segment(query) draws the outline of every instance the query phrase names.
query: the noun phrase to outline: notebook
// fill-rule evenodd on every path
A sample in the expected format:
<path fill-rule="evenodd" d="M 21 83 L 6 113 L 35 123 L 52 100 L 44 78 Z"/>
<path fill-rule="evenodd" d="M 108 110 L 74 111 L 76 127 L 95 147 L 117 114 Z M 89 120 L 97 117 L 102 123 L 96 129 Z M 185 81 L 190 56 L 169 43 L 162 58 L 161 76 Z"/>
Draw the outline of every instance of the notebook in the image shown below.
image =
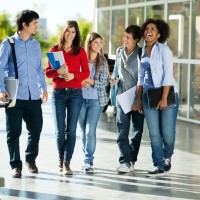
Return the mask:
<path fill-rule="evenodd" d="M 147 95 L 149 108 L 157 108 L 157 106 L 162 96 L 163 88 L 164 87 L 158 87 L 160 88 L 156 88 L 148 89 L 147 91 Z M 170 106 L 175 106 L 176 104 L 175 97 L 174 86 L 170 86 L 170 88 L 167 99 L 167 105 Z"/>

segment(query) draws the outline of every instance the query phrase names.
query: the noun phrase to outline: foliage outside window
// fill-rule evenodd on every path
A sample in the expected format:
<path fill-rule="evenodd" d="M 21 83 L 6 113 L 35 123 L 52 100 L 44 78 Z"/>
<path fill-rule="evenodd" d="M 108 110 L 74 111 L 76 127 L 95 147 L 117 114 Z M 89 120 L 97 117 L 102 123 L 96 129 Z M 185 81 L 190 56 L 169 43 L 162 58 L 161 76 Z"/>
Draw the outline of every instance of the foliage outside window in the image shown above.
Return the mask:
<path fill-rule="evenodd" d="M 189 113 L 189 117 L 192 119 L 200 120 L 200 65 L 196 65 L 192 64 L 190 68 L 190 75 L 191 73 L 190 80 L 190 96 Z"/>
<path fill-rule="evenodd" d="M 192 1 L 192 20 L 191 27 L 192 25 L 191 36 L 192 40 L 191 41 L 191 50 L 192 50 L 191 54 L 191 58 L 194 59 L 200 59 L 200 0 L 195 0 L 197 1 Z"/>
<path fill-rule="evenodd" d="M 125 28 L 125 10 L 113 10 L 112 13 L 111 36 L 111 54 L 115 55 L 116 53 L 116 49 L 120 46 L 122 45 L 122 39 Z"/>
<path fill-rule="evenodd" d="M 124 5 L 126 2 L 126 0 L 112 0 L 112 5 Z"/>
<path fill-rule="evenodd" d="M 133 3 L 144 2 L 146 0 L 129 0 L 129 3 Z"/>
<path fill-rule="evenodd" d="M 109 49 L 110 33 L 110 11 L 103 11 L 98 13 L 98 30 L 97 32 L 102 36 L 103 40 L 103 46 L 102 48 L 104 53 L 110 54 L 109 53 Z"/>
<path fill-rule="evenodd" d="M 110 5 L 110 0 L 97 0 L 97 6 L 98 8 L 103 7 L 111 6 Z"/>
<path fill-rule="evenodd" d="M 188 58 L 189 56 L 189 51 L 188 53 L 189 47 L 189 26 L 190 6 L 189 2 L 183 2 L 185 3 L 179 2 L 181 3 L 173 3 L 168 5 L 168 11 L 169 9 L 168 15 L 168 19 L 171 31 L 170 37 L 168 40 L 168 44 L 172 50 L 175 57 L 182 58 Z"/>
<path fill-rule="evenodd" d="M 145 18 L 149 19 L 147 18 L 160 19 L 164 19 L 164 5 L 162 4 L 158 4 L 160 5 L 155 5 L 147 6 L 146 9 L 146 15 L 147 17 Z"/>
<path fill-rule="evenodd" d="M 175 80 L 177 84 L 179 87 L 179 111 L 178 115 L 181 117 L 187 117 L 187 113 L 188 95 L 188 90 L 187 86 L 189 81 L 188 80 L 188 75 L 187 77 L 188 71 L 188 66 L 187 64 L 175 63 L 174 64 L 174 74 Z"/>
<path fill-rule="evenodd" d="M 137 7 L 135 8 L 129 8 L 129 14 L 128 21 L 128 25 L 132 25 L 130 24 L 141 26 L 143 24 L 144 20 L 144 7 Z M 139 44 L 142 48 L 143 44 L 143 39 L 141 39 L 139 43 Z"/>

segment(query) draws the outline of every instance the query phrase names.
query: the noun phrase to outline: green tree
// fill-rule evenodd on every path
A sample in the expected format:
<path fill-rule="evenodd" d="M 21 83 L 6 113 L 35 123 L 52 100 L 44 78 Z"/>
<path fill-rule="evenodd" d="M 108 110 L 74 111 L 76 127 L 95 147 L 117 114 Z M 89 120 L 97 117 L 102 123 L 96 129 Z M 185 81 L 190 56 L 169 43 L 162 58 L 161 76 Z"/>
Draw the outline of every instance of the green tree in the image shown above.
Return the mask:
<path fill-rule="evenodd" d="M 81 46 L 85 47 L 84 46 L 84 45 L 87 34 L 91 32 L 92 30 L 92 22 L 89 22 L 84 19 L 80 17 L 77 21 L 79 26 L 81 37 Z"/>
<path fill-rule="evenodd" d="M 0 13 L 0 42 L 2 42 L 6 37 L 11 36 L 13 35 L 16 29 L 14 25 L 13 27 L 9 19 L 10 17 L 10 15 L 5 12 L 2 13 Z"/>

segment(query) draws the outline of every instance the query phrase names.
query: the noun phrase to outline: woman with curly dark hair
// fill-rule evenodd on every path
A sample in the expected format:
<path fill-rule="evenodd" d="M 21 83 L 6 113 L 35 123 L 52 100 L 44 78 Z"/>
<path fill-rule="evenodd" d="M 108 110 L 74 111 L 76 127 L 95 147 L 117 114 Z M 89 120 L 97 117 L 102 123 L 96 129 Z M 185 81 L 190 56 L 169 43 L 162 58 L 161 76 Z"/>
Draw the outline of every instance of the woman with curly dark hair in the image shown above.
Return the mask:
<path fill-rule="evenodd" d="M 176 122 L 177 115 L 178 109 L 178 98 L 177 89 L 175 85 L 175 81 L 173 75 L 173 55 L 171 51 L 167 45 L 163 44 L 168 38 L 170 33 L 170 29 L 167 23 L 163 20 L 147 19 L 145 23 L 141 26 L 141 33 L 145 40 L 146 44 L 143 48 L 142 53 L 141 63 L 138 74 L 138 105 L 140 113 L 144 112 L 147 124 L 149 130 L 149 134 L 151 143 L 152 153 L 152 157 L 154 165 L 154 169 L 148 172 L 146 176 L 154 176 L 163 175 L 167 171 L 171 170 L 171 158 L 174 150 Z M 156 108 L 149 108 L 147 94 L 148 90 L 154 88 L 158 88 L 162 86 L 162 96 L 157 105 Z M 174 86 L 175 96 L 176 106 L 167 106 L 167 99 L 170 87 L 170 86 Z"/>

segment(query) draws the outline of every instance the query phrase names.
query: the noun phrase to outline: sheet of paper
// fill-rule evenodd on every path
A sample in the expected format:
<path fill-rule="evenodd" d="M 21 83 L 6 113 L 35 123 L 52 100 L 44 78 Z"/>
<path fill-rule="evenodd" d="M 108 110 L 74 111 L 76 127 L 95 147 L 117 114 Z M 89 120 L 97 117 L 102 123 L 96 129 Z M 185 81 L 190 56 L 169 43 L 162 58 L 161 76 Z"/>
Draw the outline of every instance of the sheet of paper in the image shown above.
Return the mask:
<path fill-rule="evenodd" d="M 9 105 L 8 107 L 14 107 L 16 103 L 16 99 L 18 87 L 18 80 L 13 77 L 5 77 L 5 80 L 6 90 L 9 94 L 10 95 L 8 99 L 8 100 L 12 100 L 12 101 Z"/>
<path fill-rule="evenodd" d="M 59 51 L 55 52 L 50 52 L 46 53 L 49 61 L 53 69 L 59 69 L 64 63 L 65 65 L 64 55 L 63 57 L 63 53 L 62 51 Z"/>
<path fill-rule="evenodd" d="M 133 87 L 125 92 L 119 95 L 117 95 L 117 100 L 125 114 L 131 111 L 132 110 L 131 108 L 133 104 L 135 97 L 136 93 L 135 95 L 136 91 L 136 86 Z"/>

